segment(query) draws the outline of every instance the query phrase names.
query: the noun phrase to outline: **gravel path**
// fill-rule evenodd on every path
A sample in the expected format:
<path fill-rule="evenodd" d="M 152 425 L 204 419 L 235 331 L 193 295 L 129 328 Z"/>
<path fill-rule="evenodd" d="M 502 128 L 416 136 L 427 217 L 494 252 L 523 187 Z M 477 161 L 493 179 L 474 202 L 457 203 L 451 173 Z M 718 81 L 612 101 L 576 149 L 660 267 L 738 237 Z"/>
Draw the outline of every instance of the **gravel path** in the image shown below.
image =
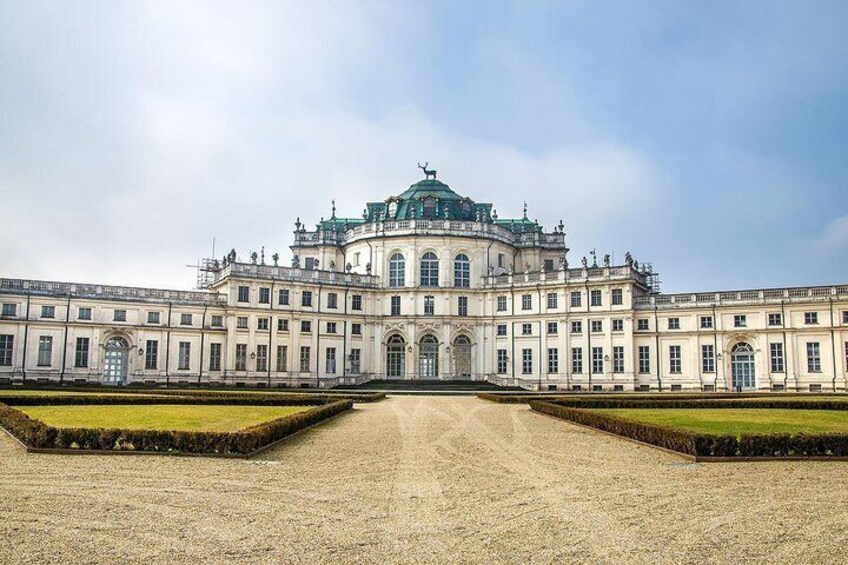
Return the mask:
<path fill-rule="evenodd" d="M 526 406 L 494 404 L 468 397 L 404 397 L 363 405 L 250 461 L 159 457 L 60 456 L 25 454 L 6 434 L 0 434 L 0 563 L 224 562 L 243 563 L 446 563 L 450 562 L 721 563 L 741 562 L 806 563 L 843 562 L 848 540 L 848 463 L 791 463 L 687 464 L 676 456 L 589 431 L 529 411 Z"/>

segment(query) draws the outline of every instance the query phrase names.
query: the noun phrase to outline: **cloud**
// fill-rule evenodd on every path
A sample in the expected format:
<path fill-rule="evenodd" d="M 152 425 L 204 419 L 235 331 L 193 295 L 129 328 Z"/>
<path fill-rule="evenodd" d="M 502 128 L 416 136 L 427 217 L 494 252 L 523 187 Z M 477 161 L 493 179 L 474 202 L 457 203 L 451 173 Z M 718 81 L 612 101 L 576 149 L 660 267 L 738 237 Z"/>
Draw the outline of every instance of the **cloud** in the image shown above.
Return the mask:
<path fill-rule="evenodd" d="M 845 254 L 848 253 L 848 213 L 831 221 L 826 225 L 818 237 L 812 240 L 813 248 L 822 254 L 829 255 Z"/>

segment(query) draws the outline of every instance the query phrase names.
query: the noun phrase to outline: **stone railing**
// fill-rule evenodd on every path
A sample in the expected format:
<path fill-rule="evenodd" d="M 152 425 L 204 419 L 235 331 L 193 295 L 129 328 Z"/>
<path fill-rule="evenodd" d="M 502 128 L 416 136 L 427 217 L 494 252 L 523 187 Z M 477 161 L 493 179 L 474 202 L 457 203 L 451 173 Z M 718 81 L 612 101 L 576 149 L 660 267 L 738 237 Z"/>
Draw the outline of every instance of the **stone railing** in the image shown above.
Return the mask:
<path fill-rule="evenodd" d="M 281 280 L 297 282 L 305 282 L 334 284 L 363 287 L 377 287 L 379 280 L 377 276 L 322 270 L 313 270 L 276 266 L 239 263 L 232 263 L 215 273 L 215 282 L 228 277 L 250 278 L 268 280 Z"/>
<path fill-rule="evenodd" d="M 634 297 L 633 303 L 635 308 L 639 309 L 700 307 L 704 306 L 728 304 L 747 304 L 791 302 L 796 301 L 800 302 L 835 299 L 848 299 L 848 284 L 838 286 L 800 287 L 793 288 L 694 293 L 662 294 Z"/>
<path fill-rule="evenodd" d="M 484 288 L 495 288 L 507 286 L 514 286 L 561 283 L 565 282 L 578 283 L 612 280 L 634 280 L 646 287 L 648 274 L 634 269 L 627 265 L 595 268 L 560 269 L 549 271 L 518 272 L 511 274 L 505 274 L 494 276 L 488 276 L 484 278 Z"/>
<path fill-rule="evenodd" d="M 0 293 L 28 294 L 42 296 L 52 296 L 139 301 L 162 302 L 169 302 L 206 305 L 226 305 L 226 297 L 222 294 L 200 291 L 187 291 L 91 284 L 2 278 L 0 282 Z"/>

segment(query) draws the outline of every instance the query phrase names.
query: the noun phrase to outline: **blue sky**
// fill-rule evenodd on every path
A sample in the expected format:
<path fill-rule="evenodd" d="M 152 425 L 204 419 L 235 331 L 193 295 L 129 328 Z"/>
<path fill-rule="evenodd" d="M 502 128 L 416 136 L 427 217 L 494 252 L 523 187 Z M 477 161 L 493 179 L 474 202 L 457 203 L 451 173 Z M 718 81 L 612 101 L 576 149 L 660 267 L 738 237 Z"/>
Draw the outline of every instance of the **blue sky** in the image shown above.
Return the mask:
<path fill-rule="evenodd" d="M 848 5 L 843 2 L 522 2 L 518 3 L 190 2 L 0 2 L 0 195 L 4 201 L 0 276 L 189 288 L 194 274 L 183 266 L 209 253 L 214 236 L 220 253 L 233 246 L 245 255 L 261 246 L 287 256 L 295 217 L 311 223 L 328 214 L 334 197 L 341 213 L 357 217 L 365 203 L 398 193 L 420 177 L 415 164 L 426 159 L 458 193 L 494 203 L 501 217 L 521 214 L 522 201 L 528 201 L 531 216 L 549 226 L 564 220 L 573 265 L 592 248 L 620 259 L 628 251 L 661 272 L 666 292 L 848 282 L 848 39 Z"/>

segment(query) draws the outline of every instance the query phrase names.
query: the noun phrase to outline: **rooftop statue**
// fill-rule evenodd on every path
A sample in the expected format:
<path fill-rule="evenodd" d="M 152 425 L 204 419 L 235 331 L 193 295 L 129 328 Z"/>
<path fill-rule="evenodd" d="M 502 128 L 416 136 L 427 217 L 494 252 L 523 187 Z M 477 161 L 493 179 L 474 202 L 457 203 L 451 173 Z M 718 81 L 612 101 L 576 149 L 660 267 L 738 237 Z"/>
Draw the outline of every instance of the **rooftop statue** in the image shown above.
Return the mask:
<path fill-rule="evenodd" d="M 429 162 L 425 162 L 425 164 L 421 165 L 419 161 L 418 166 L 419 169 L 420 167 L 423 171 L 426 179 L 436 179 L 437 170 L 429 170 L 426 168 L 429 164 Z"/>

